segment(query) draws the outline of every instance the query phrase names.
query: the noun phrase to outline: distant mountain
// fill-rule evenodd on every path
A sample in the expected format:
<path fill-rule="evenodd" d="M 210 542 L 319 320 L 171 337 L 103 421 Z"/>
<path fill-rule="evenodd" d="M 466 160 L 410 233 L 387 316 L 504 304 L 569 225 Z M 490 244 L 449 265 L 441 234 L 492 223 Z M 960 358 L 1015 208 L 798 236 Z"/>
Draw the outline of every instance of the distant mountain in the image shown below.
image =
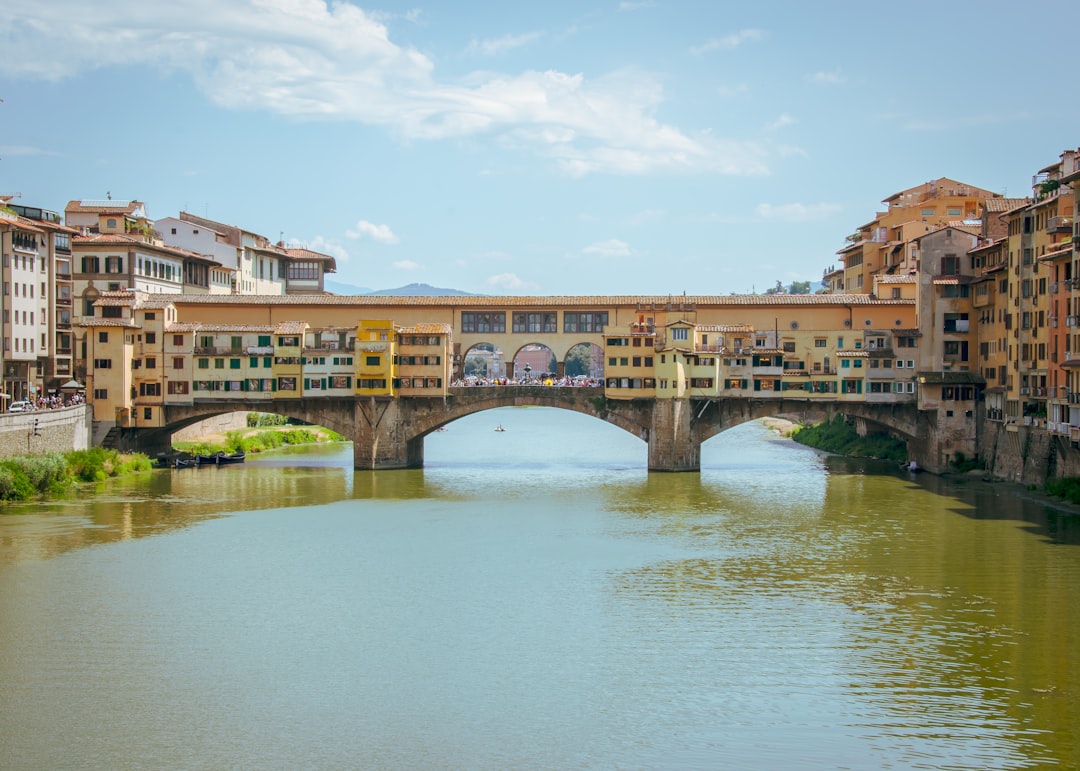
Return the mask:
<path fill-rule="evenodd" d="M 465 292 L 460 290 L 434 287 L 427 284 L 413 283 L 399 288 L 374 291 L 370 291 L 366 293 L 370 295 L 391 296 L 472 296 L 474 293 Z"/>
<path fill-rule="evenodd" d="M 369 294 L 372 290 L 369 288 L 361 287 L 336 281 L 327 277 L 324 281 L 324 287 L 326 291 L 334 294 L 347 296 Z"/>

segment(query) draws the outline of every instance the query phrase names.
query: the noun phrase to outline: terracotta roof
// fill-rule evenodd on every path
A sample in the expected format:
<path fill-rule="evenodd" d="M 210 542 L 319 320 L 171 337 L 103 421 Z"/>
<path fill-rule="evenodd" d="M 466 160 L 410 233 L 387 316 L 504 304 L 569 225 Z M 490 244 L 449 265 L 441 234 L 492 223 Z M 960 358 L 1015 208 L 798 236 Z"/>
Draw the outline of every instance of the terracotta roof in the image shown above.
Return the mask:
<path fill-rule="evenodd" d="M 22 230 L 25 230 L 37 233 L 43 233 L 46 231 L 40 227 L 41 223 L 18 215 L 13 215 L 6 212 L 0 212 L 0 219 L 10 222 L 12 226 Z"/>
<path fill-rule="evenodd" d="M 911 274 L 898 274 L 896 275 L 881 275 L 875 279 L 877 283 L 884 284 L 913 284 L 918 283 L 917 275 Z"/>
<path fill-rule="evenodd" d="M 1046 260 L 1070 254 L 1073 250 L 1073 247 L 1071 243 L 1066 242 L 1066 243 L 1061 244 L 1055 249 L 1046 253 L 1039 258 L 1039 260 Z"/>
<path fill-rule="evenodd" d="M 953 285 L 970 284 L 975 278 L 974 276 L 962 275 L 937 276 L 933 280 L 933 285 Z"/>
<path fill-rule="evenodd" d="M 129 201 L 119 200 L 83 200 L 71 200 L 65 208 L 65 212 L 94 213 L 121 213 L 130 214 L 144 205 L 136 200 Z"/>
<path fill-rule="evenodd" d="M 140 238 L 136 238 L 122 234 L 103 234 L 77 235 L 72 240 L 72 246 L 118 246 L 165 253 L 169 256 L 187 259 L 196 259 L 207 263 L 220 264 L 217 260 L 209 256 L 178 247 L 152 243 Z"/>
<path fill-rule="evenodd" d="M 451 334 L 452 330 L 451 326 L 447 324 L 433 323 L 422 323 L 407 327 L 399 327 L 398 332 L 404 334 L 420 334 L 424 335 L 435 334 Z"/>
<path fill-rule="evenodd" d="M 842 358 L 869 358 L 869 351 L 866 349 L 850 349 L 848 350 L 840 350 L 836 352 L 837 357 Z"/>
<path fill-rule="evenodd" d="M 300 321 L 287 321 L 277 324 L 274 328 L 274 334 L 289 335 L 303 334 L 308 326 L 306 322 Z"/>
<path fill-rule="evenodd" d="M 98 318 L 94 317 L 77 323 L 77 326 L 86 328 L 103 327 L 138 328 L 132 319 L 126 319 Z"/>
<path fill-rule="evenodd" d="M 752 333 L 756 330 L 752 325 L 746 324 L 727 324 L 723 325 L 697 325 L 698 331 L 729 333 Z"/>
<path fill-rule="evenodd" d="M 916 328 L 911 328 L 907 329 L 896 329 L 892 330 L 893 334 L 903 336 L 921 336 L 920 330 Z"/>
<path fill-rule="evenodd" d="M 277 328 L 273 325 L 235 324 L 206 324 L 198 322 L 174 322 L 165 325 L 165 331 L 170 333 L 181 332 L 231 333 L 238 332 L 255 332 L 274 333 Z"/>
<path fill-rule="evenodd" d="M 629 295 L 607 296 L 497 296 L 475 295 L 429 296 L 357 295 L 217 295 L 175 294 L 167 295 L 176 305 L 325 305 L 348 306 L 432 306 L 462 308 L 526 307 L 563 307 L 602 310 L 618 307 L 632 308 L 639 304 L 654 304 L 662 307 L 668 304 L 717 307 L 756 306 L 912 306 L 914 299 L 876 298 L 868 294 L 810 294 L 662 296 Z"/>

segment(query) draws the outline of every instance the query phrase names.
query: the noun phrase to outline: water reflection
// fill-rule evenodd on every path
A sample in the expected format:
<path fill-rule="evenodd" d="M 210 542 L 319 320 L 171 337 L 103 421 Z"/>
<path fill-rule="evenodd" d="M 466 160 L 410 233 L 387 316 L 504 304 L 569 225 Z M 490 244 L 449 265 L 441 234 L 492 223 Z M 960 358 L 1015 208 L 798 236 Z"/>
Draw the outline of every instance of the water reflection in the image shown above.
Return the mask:
<path fill-rule="evenodd" d="M 1080 575 L 1073 520 L 1031 496 L 1011 496 L 1006 486 L 906 474 L 895 467 L 821 456 L 750 425 L 716 438 L 704 448 L 702 474 L 647 474 L 642 442 L 607 426 L 593 433 L 548 411 L 519 410 L 457 423 L 429 439 L 423 471 L 355 472 L 350 447 L 265 455 L 242 466 L 165 472 L 105 485 L 77 499 L 18 507 L 0 519 L 0 680 L 10 686 L 0 718 L 0 766 L 69 768 L 90 742 L 97 766 L 311 767 L 376 766 L 566 767 L 909 768 L 1024 768 L 1042 765 L 1080 766 L 1080 620 L 1074 610 Z"/>

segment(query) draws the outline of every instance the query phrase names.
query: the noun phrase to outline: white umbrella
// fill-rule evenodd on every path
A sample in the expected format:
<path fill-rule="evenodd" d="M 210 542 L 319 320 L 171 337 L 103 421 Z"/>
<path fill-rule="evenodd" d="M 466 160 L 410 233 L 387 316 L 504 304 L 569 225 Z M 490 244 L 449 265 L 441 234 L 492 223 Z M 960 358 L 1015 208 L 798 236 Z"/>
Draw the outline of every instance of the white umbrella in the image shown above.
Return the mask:
<path fill-rule="evenodd" d="M 84 387 L 77 381 L 73 379 L 66 383 L 61 386 L 61 390 L 82 390 Z"/>

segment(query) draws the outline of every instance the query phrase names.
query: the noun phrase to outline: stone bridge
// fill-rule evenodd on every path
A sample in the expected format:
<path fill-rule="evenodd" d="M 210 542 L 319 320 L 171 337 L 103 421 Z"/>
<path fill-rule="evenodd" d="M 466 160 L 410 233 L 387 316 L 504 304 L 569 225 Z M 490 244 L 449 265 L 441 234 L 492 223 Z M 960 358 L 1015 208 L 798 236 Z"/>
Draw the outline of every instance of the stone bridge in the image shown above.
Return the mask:
<path fill-rule="evenodd" d="M 570 410 L 606 421 L 637 436 L 648 444 L 648 468 L 654 471 L 699 471 L 701 443 L 732 426 L 764 417 L 786 418 L 797 422 L 818 423 L 839 414 L 853 421 L 860 433 L 887 432 L 907 442 L 910 457 L 919 459 L 931 471 L 945 471 L 933 467 L 930 459 L 937 458 L 933 412 L 919 412 L 913 403 L 874 403 L 802 398 L 746 398 L 606 400 L 603 388 L 538 386 L 478 386 L 451 388 L 446 398 L 326 397 L 288 400 L 276 397 L 272 402 L 253 400 L 207 400 L 188 405 L 166 406 L 167 427 L 159 429 L 125 429 L 122 446 L 152 455 L 169 451 L 172 432 L 212 416 L 239 410 L 281 413 L 294 421 L 325 426 L 352 440 L 354 447 L 354 466 L 358 469 L 422 468 L 425 436 L 462 417 L 495 408 L 510 406 L 541 406 Z"/>

